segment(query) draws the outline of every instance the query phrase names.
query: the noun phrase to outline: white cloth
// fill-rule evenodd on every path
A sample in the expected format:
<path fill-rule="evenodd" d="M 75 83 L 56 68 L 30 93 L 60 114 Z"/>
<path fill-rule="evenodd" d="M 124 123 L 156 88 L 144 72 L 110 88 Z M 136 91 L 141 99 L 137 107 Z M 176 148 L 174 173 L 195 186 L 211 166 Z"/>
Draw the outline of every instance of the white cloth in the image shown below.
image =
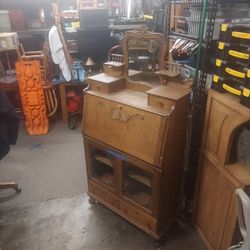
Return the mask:
<path fill-rule="evenodd" d="M 54 26 L 50 29 L 48 37 L 49 41 L 49 45 L 53 61 L 56 64 L 58 64 L 66 81 L 70 81 L 72 78 L 70 67 L 66 59 L 66 58 L 62 43 L 56 26 Z"/>

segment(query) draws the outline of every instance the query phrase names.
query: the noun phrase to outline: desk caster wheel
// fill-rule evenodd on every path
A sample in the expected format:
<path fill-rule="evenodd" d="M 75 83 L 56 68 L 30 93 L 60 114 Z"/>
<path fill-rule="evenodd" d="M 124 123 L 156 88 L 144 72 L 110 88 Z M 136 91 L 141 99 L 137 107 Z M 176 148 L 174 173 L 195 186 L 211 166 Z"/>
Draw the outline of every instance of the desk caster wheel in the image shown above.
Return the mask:
<path fill-rule="evenodd" d="M 75 130 L 77 127 L 77 122 L 75 118 L 70 118 L 68 123 L 68 127 L 72 130 Z"/>
<path fill-rule="evenodd" d="M 90 197 L 89 198 L 88 200 L 89 204 L 93 205 L 97 203 L 98 202 L 94 199 Z"/>
<path fill-rule="evenodd" d="M 156 249 L 160 249 L 161 244 L 160 240 L 154 240 L 154 246 L 158 248 Z"/>
<path fill-rule="evenodd" d="M 15 189 L 15 190 L 17 194 L 21 193 L 21 189 L 22 190 L 18 185 Z"/>

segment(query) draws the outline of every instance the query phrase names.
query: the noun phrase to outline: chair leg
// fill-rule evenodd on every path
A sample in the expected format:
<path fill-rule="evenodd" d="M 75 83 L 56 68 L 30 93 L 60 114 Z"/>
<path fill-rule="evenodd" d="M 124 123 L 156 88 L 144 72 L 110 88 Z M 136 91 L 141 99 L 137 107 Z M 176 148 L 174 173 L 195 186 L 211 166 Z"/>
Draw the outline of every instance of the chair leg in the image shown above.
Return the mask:
<path fill-rule="evenodd" d="M 0 190 L 9 189 L 13 189 L 18 193 L 22 192 L 21 191 L 21 188 L 19 187 L 17 183 L 13 182 L 9 182 L 5 183 L 0 183 Z"/>

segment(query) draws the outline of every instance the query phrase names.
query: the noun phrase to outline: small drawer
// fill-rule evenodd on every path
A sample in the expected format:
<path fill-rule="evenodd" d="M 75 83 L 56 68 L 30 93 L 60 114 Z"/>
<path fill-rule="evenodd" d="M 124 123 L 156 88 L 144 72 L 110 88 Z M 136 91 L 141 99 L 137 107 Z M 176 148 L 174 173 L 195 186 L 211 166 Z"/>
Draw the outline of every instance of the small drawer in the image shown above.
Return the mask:
<path fill-rule="evenodd" d="M 120 209 L 120 202 L 118 198 L 119 197 L 116 197 L 109 192 L 104 189 L 99 185 L 97 184 L 92 181 L 90 181 L 89 184 L 89 189 L 90 195 L 92 194 L 98 198 L 99 198 L 104 202 L 108 204 L 117 209 Z"/>
<path fill-rule="evenodd" d="M 241 85 L 237 82 L 232 79 L 228 78 L 226 79 L 215 74 L 213 77 L 213 81 L 212 88 L 218 91 L 219 92 L 223 93 L 228 92 L 235 95 L 240 96 L 242 92 L 241 89 Z"/>
<path fill-rule="evenodd" d="M 105 84 L 92 81 L 90 81 L 91 90 L 97 91 L 105 93 L 109 93 L 108 86 Z"/>
<path fill-rule="evenodd" d="M 144 212 L 140 209 L 138 209 L 134 207 L 130 204 L 128 204 L 124 201 L 121 201 L 120 208 L 121 211 L 127 216 L 136 222 L 140 224 L 144 227 L 151 231 L 156 232 L 157 226 L 156 219 L 154 218 L 150 215 Z"/>
<path fill-rule="evenodd" d="M 89 77 L 87 80 L 90 85 L 91 89 L 92 90 L 105 93 L 112 93 L 120 90 L 124 88 L 125 83 L 124 82 L 124 78 L 120 76 L 121 77 L 109 75 L 105 73 L 104 73 Z"/>
<path fill-rule="evenodd" d="M 249 82 L 250 74 L 250 70 L 246 68 L 242 65 L 240 63 L 234 62 L 236 63 L 224 61 L 220 59 L 216 59 L 215 64 L 215 69 L 216 75 L 226 78 L 229 78 L 233 79 L 239 83 L 243 84 L 247 84 Z"/>
<path fill-rule="evenodd" d="M 245 44 L 249 45 L 250 43 L 250 29 L 249 25 L 237 24 L 221 24 L 220 35 L 220 40 L 221 42 L 241 44 Z"/>
<path fill-rule="evenodd" d="M 150 95 L 148 95 L 148 105 L 153 107 L 160 108 L 162 109 L 172 111 L 170 110 L 174 107 L 175 103 L 173 100 L 167 99 L 162 97 Z"/>
<path fill-rule="evenodd" d="M 219 59 L 224 61 L 233 62 L 237 62 L 241 64 L 246 67 L 246 68 L 250 66 L 250 48 L 247 46 L 237 45 L 233 45 L 226 43 L 222 42 L 218 42 L 217 57 Z"/>

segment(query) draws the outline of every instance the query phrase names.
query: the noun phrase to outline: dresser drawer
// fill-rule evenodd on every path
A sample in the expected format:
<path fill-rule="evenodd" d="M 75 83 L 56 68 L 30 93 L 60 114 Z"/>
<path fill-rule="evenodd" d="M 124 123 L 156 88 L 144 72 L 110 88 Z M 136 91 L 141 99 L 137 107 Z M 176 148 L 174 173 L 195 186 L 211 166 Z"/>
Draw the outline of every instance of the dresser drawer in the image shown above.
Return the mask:
<path fill-rule="evenodd" d="M 151 95 L 148 95 L 148 105 L 158 108 L 162 108 L 161 109 L 172 111 L 171 110 L 175 105 L 175 101 L 165 98 Z"/>
<path fill-rule="evenodd" d="M 85 94 L 85 101 L 84 118 L 83 129 L 83 133 L 87 136 L 91 137 L 102 142 L 149 163 L 157 166 L 159 163 L 163 134 L 167 123 L 167 118 L 156 114 L 121 104 L 89 94 Z"/>

